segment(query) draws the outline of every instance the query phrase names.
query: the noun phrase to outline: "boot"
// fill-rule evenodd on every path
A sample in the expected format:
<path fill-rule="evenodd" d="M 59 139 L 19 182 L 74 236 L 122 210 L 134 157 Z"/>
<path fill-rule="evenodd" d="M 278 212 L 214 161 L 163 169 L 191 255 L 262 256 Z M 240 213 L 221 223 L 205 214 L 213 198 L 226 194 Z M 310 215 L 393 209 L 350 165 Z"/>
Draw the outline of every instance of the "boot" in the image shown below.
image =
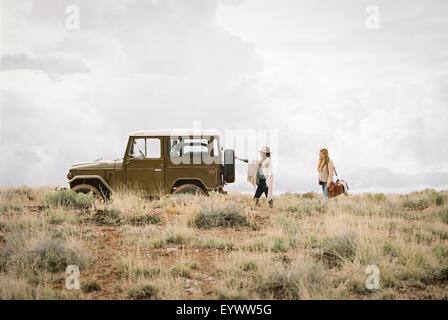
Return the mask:
<path fill-rule="evenodd" d="M 269 201 L 269 205 L 271 209 L 272 208 L 274 207 L 274 203 L 272 199 Z"/>
<path fill-rule="evenodd" d="M 254 198 L 255 204 L 255 206 L 259 206 L 259 198 Z"/>

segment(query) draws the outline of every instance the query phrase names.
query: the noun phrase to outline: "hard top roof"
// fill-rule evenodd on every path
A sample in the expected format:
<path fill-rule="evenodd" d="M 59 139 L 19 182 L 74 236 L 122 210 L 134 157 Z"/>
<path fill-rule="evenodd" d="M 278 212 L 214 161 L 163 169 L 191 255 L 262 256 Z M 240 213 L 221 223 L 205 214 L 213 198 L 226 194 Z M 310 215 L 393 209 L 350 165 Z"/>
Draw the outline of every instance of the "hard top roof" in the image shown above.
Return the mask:
<path fill-rule="evenodd" d="M 146 130 L 136 131 L 129 134 L 129 136 L 220 136 L 220 132 L 218 130 L 210 129 L 158 129 L 156 130 Z"/>

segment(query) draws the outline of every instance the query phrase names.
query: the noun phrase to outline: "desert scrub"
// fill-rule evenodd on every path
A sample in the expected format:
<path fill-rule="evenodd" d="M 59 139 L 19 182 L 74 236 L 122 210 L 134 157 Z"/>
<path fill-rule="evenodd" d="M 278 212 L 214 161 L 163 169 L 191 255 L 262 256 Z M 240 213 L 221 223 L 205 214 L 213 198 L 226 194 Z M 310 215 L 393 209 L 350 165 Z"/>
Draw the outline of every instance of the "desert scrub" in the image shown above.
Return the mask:
<path fill-rule="evenodd" d="M 64 293 L 57 291 L 51 287 L 39 285 L 40 286 L 32 286 L 26 279 L 22 278 L 18 278 L 12 277 L 8 275 L 0 275 L 0 300 L 50 300 L 73 299 L 79 298 L 78 293 L 76 292 L 64 292 Z"/>
<path fill-rule="evenodd" d="M 200 204 L 199 210 L 193 221 L 193 225 L 199 228 L 207 229 L 216 228 L 225 228 L 243 226 L 248 226 L 250 225 L 243 214 L 243 208 L 237 204 L 226 200 L 227 199 L 220 199 L 216 197 L 210 197 L 203 200 Z"/>
<path fill-rule="evenodd" d="M 366 196 L 367 199 L 373 202 L 382 202 L 386 201 L 386 196 L 382 193 L 374 193 L 376 194 L 367 193 Z"/>
<path fill-rule="evenodd" d="M 119 257 L 118 263 L 121 276 L 126 279 L 152 278 L 161 275 L 161 267 L 152 265 L 141 256 L 135 253 L 129 253 Z"/>
<path fill-rule="evenodd" d="M 162 248 L 168 245 L 180 245 L 186 247 L 191 246 L 199 241 L 196 237 L 189 233 L 178 232 L 170 230 L 168 230 L 165 236 L 159 239 L 156 239 L 150 242 L 149 246 L 155 248 Z"/>
<path fill-rule="evenodd" d="M 205 239 L 201 239 L 187 232 L 178 232 L 169 230 L 163 238 L 151 240 L 149 243 L 149 247 L 156 248 L 162 248 L 175 245 L 178 246 L 194 248 L 214 249 L 223 250 L 231 250 L 236 246 L 232 243 L 211 238 Z"/>
<path fill-rule="evenodd" d="M 24 203 L 28 202 L 29 198 L 24 196 L 18 189 L 6 189 L 0 191 L 0 214 L 10 213 L 8 212 L 15 213 L 20 212 L 23 208 Z"/>
<path fill-rule="evenodd" d="M 134 299 L 157 299 L 159 291 L 156 287 L 152 285 L 147 284 L 145 285 L 138 285 L 129 289 L 128 294 L 129 298 Z"/>
<path fill-rule="evenodd" d="M 354 233 L 349 232 L 337 236 L 325 239 L 322 246 L 321 259 L 330 267 L 341 266 L 345 260 L 353 261 L 357 251 L 359 239 Z"/>
<path fill-rule="evenodd" d="M 274 223 L 278 226 L 287 234 L 291 235 L 295 235 L 299 234 L 301 230 L 300 226 L 300 222 L 293 218 L 282 215 L 278 215 L 274 217 Z"/>
<path fill-rule="evenodd" d="M 100 226 L 119 226 L 122 224 L 122 220 L 121 213 L 118 209 L 112 208 L 100 208 L 102 209 L 97 209 L 94 214 L 90 216 L 87 220 L 92 222 Z"/>
<path fill-rule="evenodd" d="M 446 224 L 448 224 L 448 206 L 445 206 L 438 209 L 437 214 L 439 217 L 440 221 Z"/>
<path fill-rule="evenodd" d="M 30 272 L 46 271 L 51 272 L 65 272 L 67 265 L 76 265 L 82 268 L 86 267 L 89 262 L 89 257 L 75 241 L 71 241 L 64 238 L 56 238 L 46 235 L 37 240 L 36 244 L 31 244 L 34 242 L 33 235 L 25 232 L 17 232 L 7 237 L 7 248 L 4 259 L 7 260 L 3 263 L 8 271 L 14 271 L 18 274 L 26 274 Z"/>
<path fill-rule="evenodd" d="M 36 247 L 32 249 L 30 258 L 36 263 L 37 268 L 53 272 L 59 272 L 64 271 L 68 265 L 76 265 L 83 269 L 87 265 L 88 257 L 80 247 L 73 243 L 69 243 L 67 240 L 61 239 L 56 239 L 51 237 L 47 237 L 40 242 Z"/>
<path fill-rule="evenodd" d="M 309 216 L 315 214 L 321 214 L 326 213 L 328 208 L 326 202 L 320 198 L 314 197 L 311 198 L 310 196 L 304 197 L 300 195 L 291 195 L 284 197 L 280 197 L 277 205 L 280 211 L 284 211 L 294 213 L 300 216 Z"/>
<path fill-rule="evenodd" d="M 126 216 L 125 222 L 133 226 L 143 226 L 149 224 L 157 224 L 161 222 L 161 219 L 159 215 L 153 214 L 147 214 L 145 215 L 134 215 L 127 217 Z"/>
<path fill-rule="evenodd" d="M 101 287 L 99 283 L 98 283 L 96 279 L 88 278 L 89 279 L 82 280 L 81 283 L 81 289 L 83 293 L 90 293 L 96 291 L 101 291 Z"/>
<path fill-rule="evenodd" d="M 73 224 L 77 224 L 78 221 L 77 218 L 68 211 L 60 207 L 54 207 L 56 208 L 51 208 L 47 210 L 46 214 L 48 215 L 48 219 L 47 220 L 49 224 L 56 225 L 66 223 Z"/>
<path fill-rule="evenodd" d="M 256 290 L 263 298 L 286 299 L 305 299 L 314 298 L 324 293 L 327 281 L 327 276 L 325 272 L 325 268 L 320 264 L 309 259 L 297 260 L 286 266 L 278 264 L 273 266 L 267 274 L 260 276 L 256 284 Z"/>
<path fill-rule="evenodd" d="M 411 210 L 423 210 L 429 207 L 434 207 L 443 206 L 447 201 L 448 197 L 446 193 L 442 192 L 438 192 L 434 190 L 425 190 L 420 192 L 414 192 L 410 194 L 405 196 L 402 203 L 404 208 Z"/>
<path fill-rule="evenodd" d="M 287 237 L 265 237 L 259 238 L 254 240 L 246 245 L 245 249 L 251 252 L 267 252 L 271 251 L 274 252 L 286 252 L 292 249 L 297 247 L 297 241 L 295 238 Z"/>
<path fill-rule="evenodd" d="M 90 208 L 93 204 L 94 200 L 93 196 L 89 194 L 77 193 L 71 190 L 65 189 L 50 193 L 46 195 L 46 202 L 48 205 L 65 207 L 77 209 L 86 209 Z"/>
<path fill-rule="evenodd" d="M 177 263 L 179 264 L 175 264 L 171 269 L 171 275 L 174 277 L 178 277 L 189 278 L 191 274 L 190 275 L 190 269 L 188 265 Z"/>

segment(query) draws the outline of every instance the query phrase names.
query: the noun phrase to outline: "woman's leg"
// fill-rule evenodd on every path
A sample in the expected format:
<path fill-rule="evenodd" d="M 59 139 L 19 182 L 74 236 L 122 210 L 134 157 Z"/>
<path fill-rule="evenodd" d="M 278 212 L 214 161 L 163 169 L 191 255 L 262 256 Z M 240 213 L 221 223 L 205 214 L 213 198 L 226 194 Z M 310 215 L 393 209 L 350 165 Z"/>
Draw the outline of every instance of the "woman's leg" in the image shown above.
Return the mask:
<path fill-rule="evenodd" d="M 329 198 L 328 190 L 327 185 L 327 184 L 328 183 L 324 182 L 322 184 L 323 193 L 326 198 Z"/>
<path fill-rule="evenodd" d="M 257 204 L 258 206 L 258 202 L 261 195 L 263 194 L 264 190 L 260 182 L 257 186 L 257 188 L 255 192 L 254 198 L 256 206 Z"/>

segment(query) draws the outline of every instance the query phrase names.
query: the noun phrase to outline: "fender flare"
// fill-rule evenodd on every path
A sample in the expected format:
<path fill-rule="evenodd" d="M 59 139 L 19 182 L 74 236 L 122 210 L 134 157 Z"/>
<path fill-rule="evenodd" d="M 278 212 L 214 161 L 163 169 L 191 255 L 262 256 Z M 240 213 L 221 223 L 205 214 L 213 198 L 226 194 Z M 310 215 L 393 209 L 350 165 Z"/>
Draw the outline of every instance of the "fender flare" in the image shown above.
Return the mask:
<path fill-rule="evenodd" d="M 179 178 L 175 180 L 173 186 L 178 182 L 184 180 L 195 180 L 201 183 L 205 190 L 210 190 L 210 189 L 206 187 L 206 186 L 202 180 L 202 179 L 196 177 L 193 177 L 189 178 Z"/>
<path fill-rule="evenodd" d="M 96 175 L 78 175 L 80 176 L 76 176 L 67 182 L 69 183 L 67 184 L 71 185 L 71 183 L 77 180 L 86 179 L 96 179 L 100 181 L 108 190 L 109 192 L 113 192 L 113 190 L 109 184 L 105 181 L 103 177 Z M 101 189 L 100 191 L 102 192 Z"/>

